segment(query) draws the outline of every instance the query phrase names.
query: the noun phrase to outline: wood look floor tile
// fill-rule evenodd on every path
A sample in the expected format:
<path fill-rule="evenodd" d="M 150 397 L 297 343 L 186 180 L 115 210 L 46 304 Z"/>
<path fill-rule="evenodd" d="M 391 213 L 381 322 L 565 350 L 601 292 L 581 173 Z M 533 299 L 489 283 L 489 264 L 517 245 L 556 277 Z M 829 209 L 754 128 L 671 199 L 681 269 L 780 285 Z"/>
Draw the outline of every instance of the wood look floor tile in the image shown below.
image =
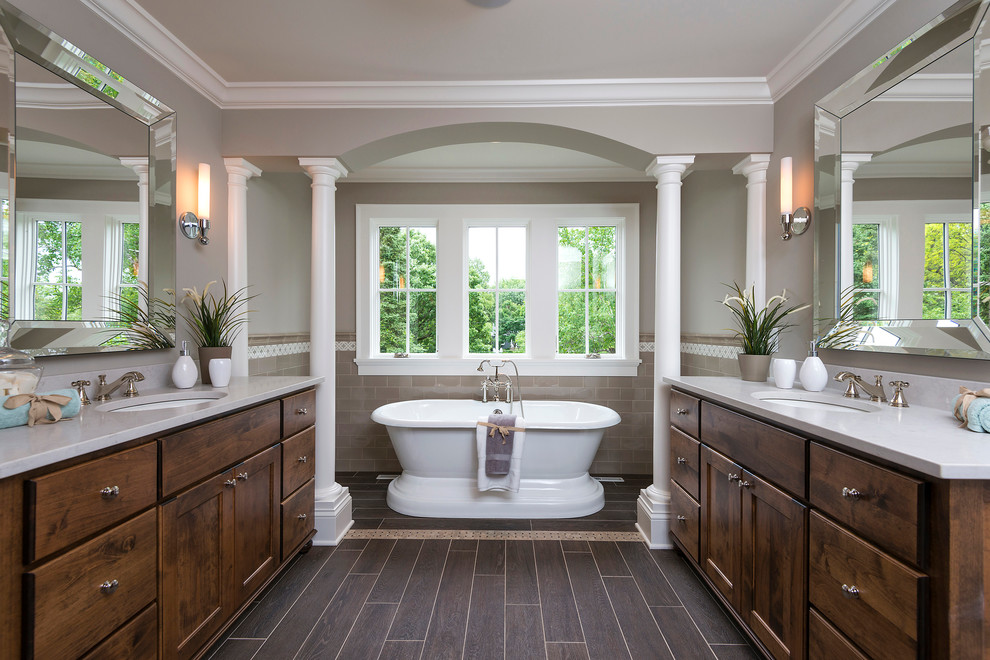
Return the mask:
<path fill-rule="evenodd" d="M 650 610 L 660 629 L 664 631 L 664 635 L 675 657 L 679 660 L 683 658 L 687 660 L 715 660 L 716 656 L 684 607 L 654 607 Z"/>
<path fill-rule="evenodd" d="M 631 576 L 630 571 L 618 548 L 615 543 L 609 542 L 596 542 L 591 545 L 591 549 L 599 571 L 602 576 Z"/>
<path fill-rule="evenodd" d="M 337 657 L 344 658 L 378 658 L 384 644 L 387 631 L 397 608 L 397 604 L 375 603 L 367 603 L 363 607 L 343 645 Z"/>
<path fill-rule="evenodd" d="M 543 607 L 545 636 L 547 642 L 581 642 L 585 641 L 577 611 L 573 592 L 559 541 L 535 541 L 534 546 L 539 587 L 539 601 Z"/>
<path fill-rule="evenodd" d="M 463 657 L 477 660 L 501 660 L 505 655 L 504 619 L 505 611 L 505 581 L 502 576 L 488 575 L 475 575 L 470 600 L 470 608 Z"/>
<path fill-rule="evenodd" d="M 505 605 L 505 660 L 514 659 L 525 660 L 546 658 L 546 649 L 541 607 L 537 605 Z"/>
<path fill-rule="evenodd" d="M 399 603 L 422 547 L 424 541 L 416 540 L 401 539 L 396 541 L 392 551 L 386 562 L 372 591 L 367 602 Z"/>
<path fill-rule="evenodd" d="M 499 540 L 479 540 L 477 560 L 475 570 L 475 575 L 505 575 L 505 541 Z"/>
<path fill-rule="evenodd" d="M 624 542 L 617 544 L 618 548 L 638 585 L 648 605 L 653 606 L 663 606 L 682 605 L 675 593 L 659 568 L 650 555 L 648 550 L 643 543 L 630 543 Z"/>
<path fill-rule="evenodd" d="M 511 541 L 506 541 L 506 604 L 540 604 L 540 595 L 536 569 L 533 541 Z"/>
<path fill-rule="evenodd" d="M 350 574 L 346 578 L 295 657 L 298 660 L 317 660 L 329 657 L 337 657 L 362 609 L 367 597 L 376 579 L 374 575 L 360 574 Z"/>
<path fill-rule="evenodd" d="M 605 577 L 604 581 L 606 589 L 615 612 L 632 658 L 671 659 L 681 660 L 682 656 L 670 647 L 662 626 L 658 626 L 637 585 L 631 577 Z M 701 639 L 701 645 L 707 649 L 707 644 Z"/>
<path fill-rule="evenodd" d="M 378 657 L 378 660 L 415 660 L 421 657 L 423 646 L 423 641 L 405 641 L 389 640 L 384 643 L 381 653 Z"/>
<path fill-rule="evenodd" d="M 373 539 L 369 540 L 360 557 L 351 569 L 351 573 L 358 574 L 379 574 L 392 551 L 396 541 L 388 539 Z"/>
<path fill-rule="evenodd" d="M 546 654 L 547 660 L 589 660 L 589 654 L 585 643 L 556 643 L 548 642 L 546 645 Z"/>
<path fill-rule="evenodd" d="M 447 555 L 447 559 L 438 592 L 424 646 L 423 657 L 438 660 L 449 658 L 461 658 L 465 637 L 473 579 L 474 555 L 470 553 L 450 551 Z"/>
<path fill-rule="evenodd" d="M 430 540 L 424 542 L 416 562 L 387 637 L 390 640 L 425 640 L 441 577 L 450 545 L 450 540 Z"/>
<path fill-rule="evenodd" d="M 596 658 L 606 658 L 614 660 L 621 658 L 631 658 L 601 577 L 598 572 L 591 553 L 566 553 L 565 559 L 589 656 Z"/>

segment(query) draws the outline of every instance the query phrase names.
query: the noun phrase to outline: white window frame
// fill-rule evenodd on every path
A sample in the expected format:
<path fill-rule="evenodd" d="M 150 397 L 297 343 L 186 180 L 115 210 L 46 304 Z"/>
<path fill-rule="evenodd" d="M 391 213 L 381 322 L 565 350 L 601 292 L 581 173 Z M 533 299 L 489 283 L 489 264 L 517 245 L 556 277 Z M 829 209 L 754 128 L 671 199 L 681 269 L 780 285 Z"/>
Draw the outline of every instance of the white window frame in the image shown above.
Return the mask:
<path fill-rule="evenodd" d="M 412 205 L 360 204 L 356 206 L 356 361 L 359 375 L 473 375 L 480 359 L 499 357 L 516 361 L 522 375 L 567 375 L 636 376 L 639 363 L 639 204 L 570 204 Z M 400 358 L 377 353 L 377 304 L 377 227 L 387 224 L 410 226 L 432 223 L 437 227 L 437 353 Z M 616 353 L 589 360 L 585 355 L 557 355 L 557 226 L 601 226 L 611 224 L 617 226 L 617 306 Z M 467 230 L 468 226 L 527 226 L 527 334 L 526 353 L 468 354 L 467 319 Z"/>
<path fill-rule="evenodd" d="M 972 231 L 972 219 L 964 215 L 956 213 L 948 213 L 946 214 L 926 214 L 922 228 L 930 224 L 943 224 L 942 230 L 943 240 L 943 261 L 944 287 L 922 287 L 922 294 L 932 292 L 945 293 L 945 303 L 943 311 L 946 312 L 944 319 L 957 320 L 962 319 L 952 319 L 949 313 L 951 309 L 951 293 L 966 293 L 972 291 L 972 284 L 968 287 L 950 287 L 949 281 L 948 267 L 949 263 L 948 254 L 948 224 L 959 224 L 968 225 Z M 924 240 L 921 245 L 924 246 Z"/>

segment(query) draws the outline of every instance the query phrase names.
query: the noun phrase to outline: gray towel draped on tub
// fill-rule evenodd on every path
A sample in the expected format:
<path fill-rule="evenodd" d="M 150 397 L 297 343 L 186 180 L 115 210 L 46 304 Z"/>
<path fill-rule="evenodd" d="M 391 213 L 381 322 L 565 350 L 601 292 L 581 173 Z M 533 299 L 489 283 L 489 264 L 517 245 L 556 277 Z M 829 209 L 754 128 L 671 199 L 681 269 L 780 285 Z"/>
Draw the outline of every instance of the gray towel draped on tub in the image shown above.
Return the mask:
<path fill-rule="evenodd" d="M 516 415 L 494 414 L 488 417 L 488 425 L 490 429 L 486 437 L 486 447 L 485 470 L 488 475 L 506 475 L 509 471 L 515 432 Z"/>

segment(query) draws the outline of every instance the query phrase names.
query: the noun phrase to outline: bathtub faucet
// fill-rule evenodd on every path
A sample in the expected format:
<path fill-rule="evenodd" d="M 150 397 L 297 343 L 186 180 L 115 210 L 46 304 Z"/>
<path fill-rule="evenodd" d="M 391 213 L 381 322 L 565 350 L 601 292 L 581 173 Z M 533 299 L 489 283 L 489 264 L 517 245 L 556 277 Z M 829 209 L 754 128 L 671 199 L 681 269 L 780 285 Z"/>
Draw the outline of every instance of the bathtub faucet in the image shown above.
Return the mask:
<path fill-rule="evenodd" d="M 512 404 L 512 384 L 511 380 L 507 374 L 501 373 L 498 370 L 504 366 L 504 361 L 498 360 L 494 361 L 487 359 L 479 363 L 478 371 L 483 373 L 486 363 L 494 369 L 494 376 L 489 376 L 484 379 L 482 383 L 482 399 L 486 404 L 489 400 L 489 389 L 491 389 L 492 395 L 492 401 L 497 402 L 503 401 Z M 502 392 L 504 392 L 504 400 L 502 397 Z"/>

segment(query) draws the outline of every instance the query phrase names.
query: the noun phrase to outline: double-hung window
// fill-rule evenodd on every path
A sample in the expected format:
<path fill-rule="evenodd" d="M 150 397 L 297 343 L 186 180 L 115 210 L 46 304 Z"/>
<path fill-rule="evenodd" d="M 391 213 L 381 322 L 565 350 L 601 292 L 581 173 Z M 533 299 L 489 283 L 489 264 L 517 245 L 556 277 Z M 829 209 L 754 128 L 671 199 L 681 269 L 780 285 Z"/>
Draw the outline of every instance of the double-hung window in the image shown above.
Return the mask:
<path fill-rule="evenodd" d="M 517 362 L 524 375 L 561 375 L 568 374 L 635 375 L 638 364 L 638 204 L 585 205 L 357 205 L 357 364 L 362 374 L 470 374 L 481 358 L 500 354 Z"/>
<path fill-rule="evenodd" d="M 922 317 L 926 319 L 972 319 L 972 260 L 973 230 L 971 222 L 925 222 L 924 277 L 922 299 Z"/>

